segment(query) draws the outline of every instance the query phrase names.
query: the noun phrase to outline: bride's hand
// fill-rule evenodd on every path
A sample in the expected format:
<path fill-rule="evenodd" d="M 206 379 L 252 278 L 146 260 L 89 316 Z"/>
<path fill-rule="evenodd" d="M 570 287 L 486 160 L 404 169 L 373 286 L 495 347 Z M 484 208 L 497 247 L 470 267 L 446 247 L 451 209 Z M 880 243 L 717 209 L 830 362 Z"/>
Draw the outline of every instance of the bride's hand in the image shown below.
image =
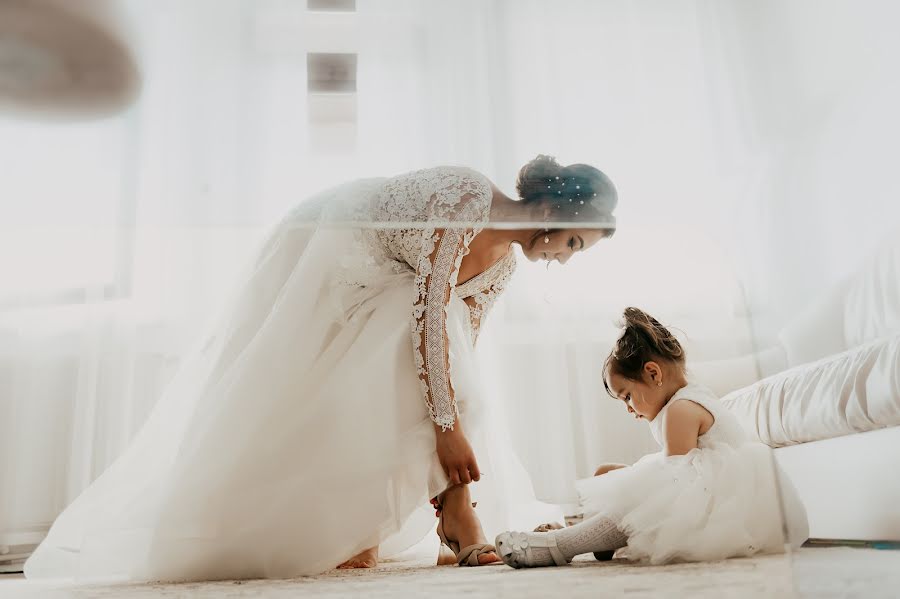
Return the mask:
<path fill-rule="evenodd" d="M 436 427 L 436 448 L 440 463 L 452 484 L 466 484 L 480 479 L 480 473 L 474 453 L 458 422 L 454 430 L 442 431 L 440 427 Z"/>

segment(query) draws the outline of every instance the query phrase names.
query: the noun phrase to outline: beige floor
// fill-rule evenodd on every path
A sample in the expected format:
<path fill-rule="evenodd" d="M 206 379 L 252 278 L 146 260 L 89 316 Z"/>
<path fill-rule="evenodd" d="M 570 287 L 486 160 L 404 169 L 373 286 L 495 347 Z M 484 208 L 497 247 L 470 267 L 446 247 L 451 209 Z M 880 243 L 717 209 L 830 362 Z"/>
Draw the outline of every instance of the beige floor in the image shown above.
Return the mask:
<path fill-rule="evenodd" d="M 250 597 L 283 598 L 311 595 L 319 597 L 460 597 L 467 599 L 486 597 L 648 597 L 733 598 L 806 597 L 820 599 L 836 597 L 900 598 L 900 551 L 840 548 L 803 549 L 791 556 L 768 556 L 711 563 L 672 565 L 659 567 L 641 566 L 618 562 L 602 563 L 580 558 L 570 567 L 514 571 L 504 566 L 480 568 L 432 567 L 421 557 L 385 563 L 373 571 L 334 571 L 315 577 L 290 580 L 164 585 L 68 585 L 29 582 L 15 576 L 0 576 L 0 598 L 107 598 L 182 597 L 225 598 Z"/>

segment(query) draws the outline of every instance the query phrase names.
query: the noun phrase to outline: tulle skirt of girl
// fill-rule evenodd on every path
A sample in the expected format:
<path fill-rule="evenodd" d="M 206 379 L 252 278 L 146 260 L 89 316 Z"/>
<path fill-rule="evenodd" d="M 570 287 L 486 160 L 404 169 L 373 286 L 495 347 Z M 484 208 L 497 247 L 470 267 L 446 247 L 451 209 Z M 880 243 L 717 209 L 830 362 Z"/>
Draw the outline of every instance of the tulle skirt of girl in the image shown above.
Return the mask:
<path fill-rule="evenodd" d="M 616 522 L 629 539 L 627 545 L 616 556 L 656 564 L 681 561 L 704 561 L 784 551 L 786 546 L 798 547 L 809 536 L 805 511 L 791 483 L 774 462 L 771 449 L 759 443 L 746 443 L 736 447 L 722 442 L 711 446 L 692 450 L 686 455 L 667 457 L 662 453 L 649 454 L 630 467 L 612 471 L 601 476 L 578 481 L 577 486 L 585 518 L 602 513 Z"/>

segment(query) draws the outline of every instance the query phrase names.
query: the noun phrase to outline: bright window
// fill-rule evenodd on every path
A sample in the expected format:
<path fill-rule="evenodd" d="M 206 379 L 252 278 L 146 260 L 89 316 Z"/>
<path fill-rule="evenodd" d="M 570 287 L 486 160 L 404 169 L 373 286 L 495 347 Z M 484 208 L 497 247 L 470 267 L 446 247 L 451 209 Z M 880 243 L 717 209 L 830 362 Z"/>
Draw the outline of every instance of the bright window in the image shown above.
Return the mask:
<path fill-rule="evenodd" d="M 0 122 L 0 271 L 4 274 L 0 286 L 0 310 L 26 299 L 29 305 L 83 301 L 88 289 L 93 293 L 100 289 L 105 297 L 122 293 L 129 270 L 127 224 L 133 216 L 136 153 L 131 119 L 127 115 L 113 119 L 81 123 L 35 122 L 7 119 Z"/>

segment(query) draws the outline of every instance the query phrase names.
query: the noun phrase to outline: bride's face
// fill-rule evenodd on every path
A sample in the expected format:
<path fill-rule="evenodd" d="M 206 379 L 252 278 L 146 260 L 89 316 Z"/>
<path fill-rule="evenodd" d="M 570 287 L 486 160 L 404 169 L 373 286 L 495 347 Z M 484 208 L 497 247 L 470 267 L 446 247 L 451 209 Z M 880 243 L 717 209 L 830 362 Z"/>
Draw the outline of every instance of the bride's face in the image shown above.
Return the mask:
<path fill-rule="evenodd" d="M 522 244 L 523 254 L 531 261 L 544 260 L 550 262 L 555 260 L 564 265 L 573 255 L 588 250 L 606 236 L 606 231 L 598 229 L 555 229 L 545 232 L 542 228 L 533 232 Z"/>

